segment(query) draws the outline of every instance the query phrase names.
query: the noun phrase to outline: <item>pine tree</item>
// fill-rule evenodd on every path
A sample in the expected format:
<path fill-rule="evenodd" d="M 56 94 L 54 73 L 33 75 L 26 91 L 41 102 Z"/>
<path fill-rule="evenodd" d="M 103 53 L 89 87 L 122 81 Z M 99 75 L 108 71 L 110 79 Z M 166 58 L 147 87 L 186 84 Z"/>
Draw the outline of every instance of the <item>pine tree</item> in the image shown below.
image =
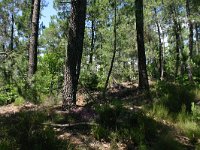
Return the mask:
<path fill-rule="evenodd" d="M 31 30 L 32 31 L 30 39 L 29 56 L 29 60 L 28 75 L 30 79 L 36 72 L 37 70 L 37 55 L 38 41 L 38 37 L 39 23 L 40 7 L 40 2 L 42 1 L 38 0 L 34 0 L 33 13 L 32 15 Z"/>
<path fill-rule="evenodd" d="M 79 77 L 81 66 L 81 62 L 83 50 L 84 28 L 85 29 L 86 9 L 86 0 L 72 0 L 71 3 L 71 14 L 69 26 L 68 41 L 68 45 L 66 55 L 65 65 L 64 72 L 64 76 L 63 95 L 63 108 L 66 108 L 67 105 L 75 105 L 76 101 L 76 95 Z"/>
<path fill-rule="evenodd" d="M 139 79 L 139 87 L 142 91 L 143 90 L 149 91 L 149 87 L 148 78 L 146 67 L 146 59 L 144 43 L 144 29 L 143 12 L 143 0 L 135 0 L 135 7 L 136 5 L 135 11 L 136 21 L 137 39 L 138 57 L 138 61 Z"/>

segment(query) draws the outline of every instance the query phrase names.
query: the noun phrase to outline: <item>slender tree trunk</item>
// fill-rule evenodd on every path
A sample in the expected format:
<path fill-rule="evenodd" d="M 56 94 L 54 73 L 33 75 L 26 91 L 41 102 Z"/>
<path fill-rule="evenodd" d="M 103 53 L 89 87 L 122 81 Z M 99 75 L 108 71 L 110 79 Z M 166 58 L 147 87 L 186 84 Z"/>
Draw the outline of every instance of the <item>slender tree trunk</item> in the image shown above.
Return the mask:
<path fill-rule="evenodd" d="M 189 30 L 189 53 L 190 51 L 189 56 L 189 61 L 187 63 L 188 77 L 190 82 L 193 83 L 193 77 L 191 68 L 190 63 L 190 59 L 192 59 L 193 55 L 193 25 L 190 18 L 190 5 L 189 0 L 186 0 L 186 10 L 188 22 Z"/>
<path fill-rule="evenodd" d="M 136 21 L 137 39 L 138 57 L 138 61 L 139 79 L 139 87 L 142 91 L 143 90 L 149 91 L 149 87 L 148 78 L 146 67 L 146 59 L 144 43 L 144 31 L 143 12 L 143 0 L 135 0 L 135 4 L 136 8 L 135 13 L 136 17 Z"/>
<path fill-rule="evenodd" d="M 10 50 L 13 51 L 14 47 L 14 15 L 12 14 L 11 18 L 12 22 L 11 27 L 11 38 L 10 41 L 11 39 L 10 44 Z"/>
<path fill-rule="evenodd" d="M 30 13 L 29 20 L 30 18 L 29 24 L 28 22 L 28 26 L 31 30 L 32 28 L 32 20 L 33 14 L 34 4 L 34 0 L 31 0 Z M 27 53 L 27 58 L 29 61 L 29 56 L 30 44 L 31 36 L 31 32 L 28 32 L 28 36 L 29 40 L 27 44 L 27 50 L 28 48 Z M 27 3 L 27 8 L 29 6 Z M 28 3 L 29 3 L 29 2 L 28 1 Z"/>
<path fill-rule="evenodd" d="M 76 104 L 76 95 L 79 77 L 81 66 L 81 62 L 83 50 L 84 30 L 85 29 L 86 9 L 86 0 L 72 0 L 71 3 L 71 13 L 68 36 L 68 45 L 66 53 L 66 58 L 65 62 L 64 75 L 63 95 L 63 107 L 65 110 L 67 106 L 71 106 Z"/>
<path fill-rule="evenodd" d="M 95 26 L 94 21 L 95 23 L 94 19 L 92 19 L 91 30 L 92 30 L 91 33 L 92 31 L 91 36 L 92 34 L 91 41 L 91 47 L 90 54 L 89 63 L 92 64 L 93 62 L 93 58 L 94 46 L 95 42 L 94 44 L 95 38 L 94 40 L 95 36 L 95 32 L 94 34 L 95 28 Z"/>
<path fill-rule="evenodd" d="M 195 34 L 196 40 L 196 55 L 200 54 L 199 53 L 199 42 L 198 44 L 199 40 L 199 36 L 198 33 L 199 35 L 198 30 L 198 25 L 199 24 L 195 23 L 195 28 L 196 36 Z"/>
<path fill-rule="evenodd" d="M 193 56 L 193 25 L 190 18 L 190 1 L 188 0 L 186 0 L 186 10 L 188 22 L 189 30 L 189 49 L 190 55 L 189 53 L 191 59 Z"/>
<path fill-rule="evenodd" d="M 162 46 L 161 35 L 160 26 L 158 21 L 156 8 L 154 8 L 154 10 L 156 18 L 155 20 L 156 22 L 157 29 L 159 41 L 159 68 L 160 80 L 163 80 L 163 50 Z"/>
<path fill-rule="evenodd" d="M 174 24 L 173 26 L 173 30 L 175 35 L 175 39 L 176 47 L 175 45 L 176 53 L 176 58 L 175 73 L 175 77 L 177 77 L 180 71 L 179 72 L 180 68 L 180 44 L 181 46 L 180 37 L 180 30 L 178 22 L 176 16 L 176 11 L 174 7 L 175 6 L 171 6 L 172 18 Z"/>
<path fill-rule="evenodd" d="M 30 39 L 29 56 L 29 62 L 28 75 L 30 79 L 35 73 L 37 69 L 37 55 L 38 39 L 39 22 L 40 8 L 40 0 L 34 0 L 34 6 L 32 18 L 31 31 L 32 31 Z"/>
<path fill-rule="evenodd" d="M 117 48 L 117 40 L 116 42 L 117 38 L 117 29 L 116 25 L 117 17 L 117 4 L 116 0 L 114 2 L 114 31 L 113 29 L 114 35 L 114 47 L 113 54 L 111 62 L 109 71 L 107 77 L 104 88 L 103 93 L 103 98 L 105 98 L 105 95 L 109 81 L 112 71 L 115 59 Z"/>

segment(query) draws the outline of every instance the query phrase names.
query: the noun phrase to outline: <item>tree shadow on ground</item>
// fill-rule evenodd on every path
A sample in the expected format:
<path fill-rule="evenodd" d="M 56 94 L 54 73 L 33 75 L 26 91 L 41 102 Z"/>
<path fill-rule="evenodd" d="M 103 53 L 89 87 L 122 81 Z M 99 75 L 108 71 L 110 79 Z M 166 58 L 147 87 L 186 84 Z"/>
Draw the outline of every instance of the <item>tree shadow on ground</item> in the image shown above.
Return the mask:
<path fill-rule="evenodd" d="M 92 131 L 95 137 L 99 140 L 103 139 L 112 142 L 114 138 L 116 142 L 120 141 L 126 144 L 126 149 L 142 149 L 142 147 L 148 149 L 162 149 L 166 150 L 171 149 L 177 150 L 178 149 L 186 149 L 188 147 L 178 142 L 172 134 L 173 128 L 156 121 L 154 119 L 150 118 L 143 114 L 141 110 L 132 109 L 123 107 L 119 101 L 118 102 L 114 102 L 110 105 L 106 104 L 97 108 L 98 116 L 96 120 L 97 125 Z"/>
<path fill-rule="evenodd" d="M 56 134 L 52 127 L 47 126 L 43 124 L 45 122 L 49 120 L 48 115 L 46 112 L 40 111 L 24 111 L 14 114 L 0 116 L 0 149 L 3 150 L 16 149 L 31 150 L 29 149 L 38 150 L 44 150 L 42 149 L 54 150 L 58 149 L 59 150 L 66 149 L 69 145 L 68 141 L 64 141 L 57 138 Z"/>
<path fill-rule="evenodd" d="M 161 149 L 166 150 L 170 149 L 174 150 L 183 149 L 193 149 L 176 140 L 175 136 L 173 134 L 173 128 L 167 125 L 157 121 L 145 115 L 141 109 L 134 107 L 135 105 L 140 106 L 144 104 L 145 98 L 148 99 L 144 94 L 138 92 L 137 88 L 125 88 L 108 93 L 107 101 L 94 102 L 90 103 L 84 107 L 79 107 L 72 109 L 69 111 L 61 111 L 61 107 L 54 107 L 47 109 L 37 109 L 29 111 L 23 110 L 21 112 L 10 115 L 0 116 L 0 149 L 24 149 L 22 150 L 31 149 L 64 149 L 98 149 L 101 145 L 101 149 L 106 149 L 103 145 L 107 144 L 107 148 L 122 149 L 118 143 L 122 143 L 124 149 L 148 149 L 152 150 Z"/>
<path fill-rule="evenodd" d="M 191 113 L 191 105 L 195 100 L 195 94 L 193 91 L 195 87 L 190 85 L 185 85 L 177 84 L 169 82 L 170 83 L 163 82 L 159 82 L 156 86 L 156 90 L 153 92 L 152 93 L 155 97 L 159 98 L 158 104 L 159 103 L 161 104 L 168 109 L 169 113 L 173 113 L 174 115 L 179 113 L 182 111 L 184 106 L 185 111 L 189 113 Z"/>

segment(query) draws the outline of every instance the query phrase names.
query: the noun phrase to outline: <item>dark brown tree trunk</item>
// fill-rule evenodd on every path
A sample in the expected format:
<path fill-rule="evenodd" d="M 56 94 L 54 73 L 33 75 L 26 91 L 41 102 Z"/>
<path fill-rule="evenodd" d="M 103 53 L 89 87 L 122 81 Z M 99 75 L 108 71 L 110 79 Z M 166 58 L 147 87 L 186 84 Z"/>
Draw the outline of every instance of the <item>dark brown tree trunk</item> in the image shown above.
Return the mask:
<path fill-rule="evenodd" d="M 189 53 L 190 51 L 189 55 L 191 59 L 193 56 L 193 25 L 190 18 L 190 1 L 188 0 L 186 0 L 186 10 L 188 22 L 189 32 Z"/>
<path fill-rule="evenodd" d="M 92 30 L 91 33 L 92 31 L 91 36 L 92 34 L 91 41 L 91 47 L 90 54 L 89 63 L 92 64 L 93 62 L 93 55 L 94 51 L 95 37 L 95 32 L 94 34 L 95 28 L 94 19 L 92 20 L 91 29 Z"/>
<path fill-rule="evenodd" d="M 173 26 L 173 30 L 175 35 L 175 39 L 176 47 L 175 45 L 176 53 L 176 58 L 175 73 L 175 77 L 177 77 L 180 71 L 180 49 L 181 43 L 180 34 L 181 30 L 180 32 L 181 29 L 179 28 L 179 24 L 177 20 L 176 13 L 176 8 L 175 10 L 174 6 L 169 7 L 171 8 L 172 15 L 172 19 L 174 24 Z"/>
<path fill-rule="evenodd" d="M 199 36 L 198 33 L 199 35 L 198 30 L 198 25 L 199 24 L 195 23 L 195 30 L 196 44 L 196 55 L 200 54 L 199 53 L 199 42 L 198 44 L 199 40 Z"/>
<path fill-rule="evenodd" d="M 64 74 L 63 96 L 63 108 L 66 109 L 66 106 L 71 106 L 76 104 L 76 95 L 79 77 L 81 66 L 81 62 L 83 50 L 84 30 L 85 29 L 86 9 L 86 0 L 72 0 L 71 3 L 71 14 L 69 27 L 68 44 L 66 55 L 65 65 Z"/>
<path fill-rule="evenodd" d="M 190 61 L 189 63 L 190 59 L 192 59 L 193 55 L 193 25 L 190 18 L 190 5 L 189 0 L 186 0 L 186 10 L 188 22 L 189 30 L 189 53 L 190 51 L 189 56 L 189 61 L 188 60 L 187 65 L 188 77 L 190 82 L 193 83 L 193 77 L 191 68 L 190 63 Z"/>
<path fill-rule="evenodd" d="M 34 4 L 34 0 L 31 0 L 30 13 L 30 17 L 29 15 L 30 18 L 28 26 L 31 30 L 32 27 L 32 20 L 33 14 Z M 28 32 L 28 36 L 29 40 L 27 44 L 27 50 L 28 48 L 27 53 L 27 58 L 29 61 L 29 56 L 30 44 L 31 36 L 31 32 Z M 27 7 L 29 6 L 28 4 Z M 28 1 L 28 3 L 29 3 L 29 2 Z"/>
<path fill-rule="evenodd" d="M 157 29 L 159 41 L 159 70 L 160 80 L 164 79 L 163 78 L 163 50 L 162 46 L 161 35 L 160 26 L 158 21 L 156 8 L 154 8 L 155 15 L 156 19 L 155 18 Z"/>
<path fill-rule="evenodd" d="M 143 0 L 135 0 L 135 4 L 136 8 L 135 13 L 136 17 L 136 21 L 137 39 L 138 57 L 138 61 L 139 79 L 139 87 L 142 91 L 143 90 L 149 91 L 149 87 L 148 78 L 146 67 L 146 59 L 144 43 L 144 31 L 143 12 Z"/>
<path fill-rule="evenodd" d="M 103 92 L 103 96 L 105 99 L 105 95 L 109 81 L 112 71 L 115 59 L 115 57 L 117 49 L 117 40 L 116 42 L 117 38 L 117 28 L 116 24 L 117 18 L 117 4 L 116 0 L 114 2 L 114 31 L 113 29 L 114 35 L 114 45 L 113 54 L 111 62 L 109 71 L 107 77 L 104 88 Z"/>
<path fill-rule="evenodd" d="M 11 18 L 12 22 L 11 27 L 11 40 L 10 38 L 11 41 L 10 46 L 10 50 L 13 51 L 14 47 L 14 15 L 12 14 Z"/>
<path fill-rule="evenodd" d="M 34 4 L 32 17 L 31 30 L 32 31 L 30 39 L 29 56 L 29 60 L 28 77 L 30 78 L 34 75 L 37 69 L 37 55 L 38 39 L 39 22 L 40 8 L 40 0 L 34 0 Z"/>

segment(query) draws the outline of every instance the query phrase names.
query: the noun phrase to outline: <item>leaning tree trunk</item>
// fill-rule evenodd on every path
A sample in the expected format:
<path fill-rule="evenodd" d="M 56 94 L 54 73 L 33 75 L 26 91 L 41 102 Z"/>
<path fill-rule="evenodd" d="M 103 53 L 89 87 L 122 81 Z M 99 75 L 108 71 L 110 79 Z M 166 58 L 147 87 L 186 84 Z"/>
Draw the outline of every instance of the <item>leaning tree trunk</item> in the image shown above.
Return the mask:
<path fill-rule="evenodd" d="M 156 8 L 154 8 L 155 16 L 156 17 L 155 20 L 157 28 L 158 35 L 159 41 L 159 70 L 160 80 L 164 79 L 163 78 L 163 71 L 164 73 L 163 68 L 163 51 L 161 37 L 161 29 L 159 28 L 161 28 L 158 21 Z"/>
<path fill-rule="evenodd" d="M 109 81 L 112 71 L 115 59 L 115 57 L 117 49 L 117 40 L 116 42 L 117 38 L 117 28 L 116 24 L 117 18 L 117 4 L 116 0 L 114 2 L 114 31 L 113 29 L 114 33 L 114 47 L 113 54 L 111 62 L 109 71 L 107 77 L 104 88 L 103 93 L 103 98 L 105 98 L 105 95 Z"/>
<path fill-rule="evenodd" d="M 72 0 L 71 3 L 71 14 L 69 27 L 68 44 L 66 55 L 65 65 L 64 72 L 64 76 L 63 95 L 63 108 L 66 109 L 66 106 L 70 106 L 75 105 L 76 101 L 76 95 L 79 77 L 81 66 L 81 62 L 83 49 L 84 31 L 85 27 L 86 11 L 86 0 Z"/>
<path fill-rule="evenodd" d="M 149 91 L 149 87 L 148 78 L 146 67 L 146 59 L 144 43 L 144 29 L 143 10 L 143 0 L 135 0 L 135 4 L 136 8 L 135 13 L 136 17 L 136 21 L 137 39 L 138 57 L 138 61 L 139 79 L 139 88 L 142 90 Z"/>
<path fill-rule="evenodd" d="M 40 2 L 42 1 L 38 0 L 34 0 L 33 12 L 32 16 L 31 31 L 32 32 L 31 35 L 30 39 L 29 56 L 29 62 L 28 75 L 29 79 L 34 75 L 37 69 L 37 55 L 38 39 L 39 22 L 40 8 Z"/>

